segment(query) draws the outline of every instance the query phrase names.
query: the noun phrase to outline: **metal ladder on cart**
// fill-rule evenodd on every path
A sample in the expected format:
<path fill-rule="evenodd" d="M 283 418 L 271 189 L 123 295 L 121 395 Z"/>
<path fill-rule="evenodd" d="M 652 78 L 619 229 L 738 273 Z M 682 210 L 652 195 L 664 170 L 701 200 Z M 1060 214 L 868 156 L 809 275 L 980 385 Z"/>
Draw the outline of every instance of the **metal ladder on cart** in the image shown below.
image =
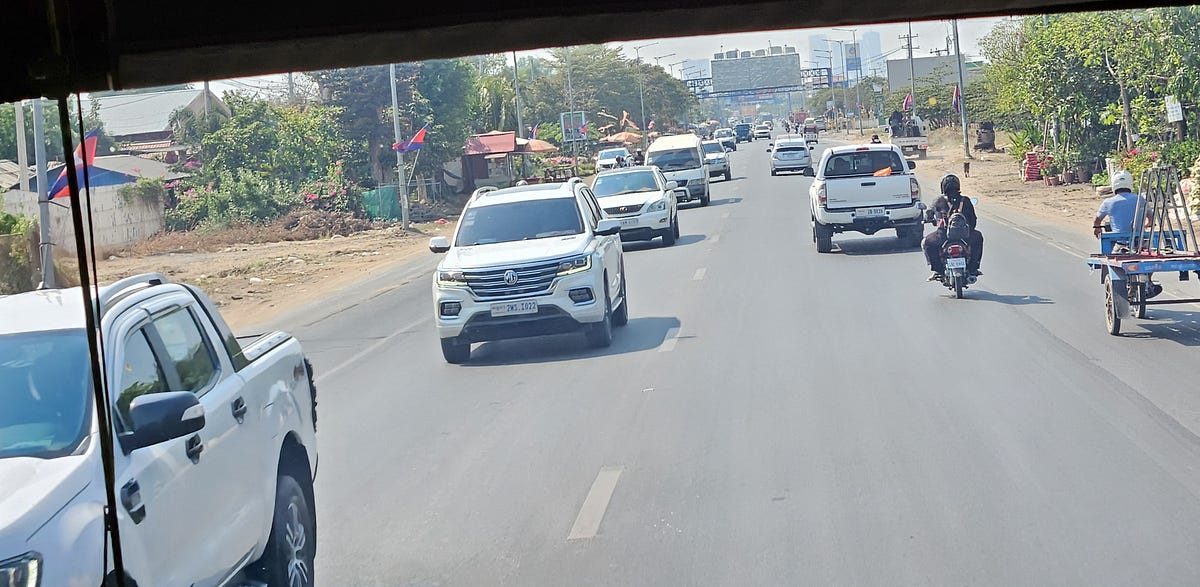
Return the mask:
<path fill-rule="evenodd" d="M 1140 185 L 1142 197 L 1136 205 L 1133 230 L 1127 233 L 1106 233 L 1101 235 L 1101 253 L 1086 259 L 1089 267 L 1102 270 L 1101 280 L 1106 290 L 1106 321 L 1110 335 L 1119 333 L 1121 319 L 1131 317 L 1131 308 L 1135 309 L 1137 318 L 1145 319 L 1148 305 L 1200 303 L 1200 299 L 1166 299 L 1149 301 L 1151 277 L 1156 272 L 1177 272 L 1181 281 L 1188 281 L 1193 271 L 1200 277 L 1200 250 L 1190 213 L 1180 187 L 1179 174 L 1173 166 L 1152 167 L 1143 172 Z"/>

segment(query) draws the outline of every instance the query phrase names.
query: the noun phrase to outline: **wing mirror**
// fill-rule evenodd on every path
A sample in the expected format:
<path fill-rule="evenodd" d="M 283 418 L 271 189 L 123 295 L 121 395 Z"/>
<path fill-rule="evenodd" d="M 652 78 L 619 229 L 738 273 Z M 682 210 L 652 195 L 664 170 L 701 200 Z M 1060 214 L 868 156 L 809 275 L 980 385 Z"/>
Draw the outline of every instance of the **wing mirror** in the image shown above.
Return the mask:
<path fill-rule="evenodd" d="M 907 160 L 907 166 L 909 170 L 912 170 L 916 168 L 916 162 L 911 160 Z"/>
<path fill-rule="evenodd" d="M 666 183 L 666 187 L 667 191 L 673 191 L 677 189 L 679 184 L 675 181 L 669 181 Z"/>
<path fill-rule="evenodd" d="M 133 399 L 129 408 L 129 415 L 134 431 L 122 437 L 124 447 L 130 451 L 158 444 L 197 432 L 205 426 L 205 410 L 193 392 L 162 392 L 142 395 Z"/>
<path fill-rule="evenodd" d="M 429 246 L 432 253 L 445 253 L 451 248 L 448 239 L 443 236 L 435 236 L 430 239 Z"/>
<path fill-rule="evenodd" d="M 594 232 L 598 236 L 610 236 L 618 234 L 621 229 L 620 221 L 613 219 L 604 219 L 599 222 Z"/>

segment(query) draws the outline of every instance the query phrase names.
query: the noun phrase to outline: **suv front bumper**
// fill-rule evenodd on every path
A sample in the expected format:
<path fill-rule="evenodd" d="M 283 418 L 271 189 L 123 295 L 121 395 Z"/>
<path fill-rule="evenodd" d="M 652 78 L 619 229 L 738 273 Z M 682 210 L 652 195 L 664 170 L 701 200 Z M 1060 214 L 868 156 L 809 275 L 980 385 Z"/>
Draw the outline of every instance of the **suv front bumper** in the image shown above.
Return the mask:
<path fill-rule="evenodd" d="M 460 337 L 470 342 L 510 339 L 578 331 L 586 324 L 602 321 L 605 313 L 603 273 L 595 268 L 589 271 L 557 278 L 548 293 L 509 299 L 479 299 L 466 287 L 439 285 L 434 277 L 433 295 L 436 328 L 440 338 Z M 536 299 L 538 306 L 538 313 L 506 316 L 492 316 L 492 305 Z M 589 288 L 592 293 L 592 300 L 578 303 L 570 298 L 571 289 Z M 441 310 L 445 302 L 461 303 L 461 309 L 457 316 L 443 316 Z"/>

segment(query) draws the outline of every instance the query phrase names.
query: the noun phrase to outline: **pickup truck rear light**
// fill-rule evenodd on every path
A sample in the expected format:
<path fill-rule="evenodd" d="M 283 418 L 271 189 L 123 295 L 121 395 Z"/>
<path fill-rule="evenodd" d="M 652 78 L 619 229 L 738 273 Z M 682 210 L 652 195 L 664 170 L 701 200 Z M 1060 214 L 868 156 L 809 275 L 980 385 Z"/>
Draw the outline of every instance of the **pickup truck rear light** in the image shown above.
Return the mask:
<path fill-rule="evenodd" d="M 827 205 L 827 190 L 825 184 L 820 184 L 817 189 L 817 197 L 819 204 L 823 207 Z"/>
<path fill-rule="evenodd" d="M 920 200 L 920 186 L 918 180 L 915 178 L 910 178 L 910 193 L 913 201 L 915 202 Z"/>

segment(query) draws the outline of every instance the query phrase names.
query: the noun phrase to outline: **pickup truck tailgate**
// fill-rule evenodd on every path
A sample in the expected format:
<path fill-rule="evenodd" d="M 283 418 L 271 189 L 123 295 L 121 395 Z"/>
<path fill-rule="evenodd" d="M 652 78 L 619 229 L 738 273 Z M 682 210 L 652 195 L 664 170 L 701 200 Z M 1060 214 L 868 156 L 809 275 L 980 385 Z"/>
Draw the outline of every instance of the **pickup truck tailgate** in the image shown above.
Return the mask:
<path fill-rule="evenodd" d="M 852 152 L 832 155 L 824 163 L 822 172 L 828 209 L 847 209 L 911 204 L 912 200 L 911 175 L 907 169 L 906 162 L 891 149 L 886 151 Z"/>

